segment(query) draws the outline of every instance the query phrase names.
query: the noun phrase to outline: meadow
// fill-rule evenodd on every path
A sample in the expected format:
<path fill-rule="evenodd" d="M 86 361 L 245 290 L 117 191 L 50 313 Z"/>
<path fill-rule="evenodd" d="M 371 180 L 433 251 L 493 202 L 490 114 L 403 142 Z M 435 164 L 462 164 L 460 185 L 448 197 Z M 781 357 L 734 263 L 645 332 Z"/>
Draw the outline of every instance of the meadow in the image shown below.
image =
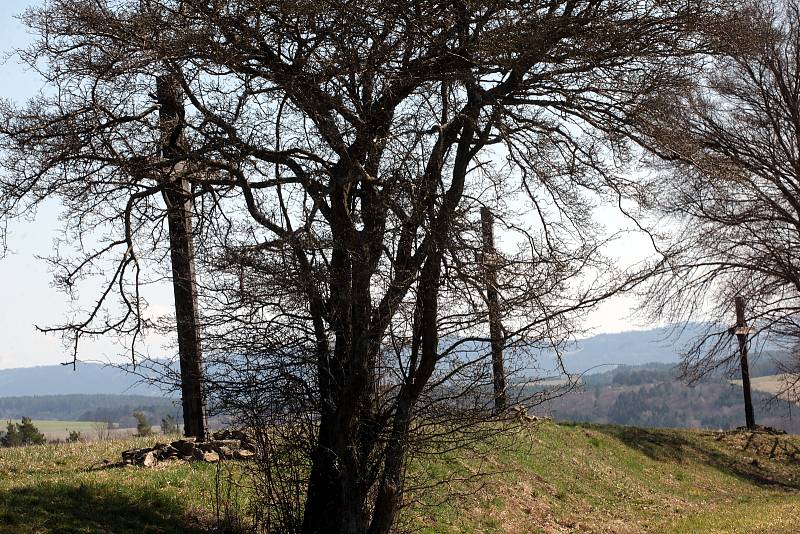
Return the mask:
<path fill-rule="evenodd" d="M 451 481 L 428 492 L 408 495 L 413 504 L 405 510 L 398 530 L 428 534 L 612 532 L 617 533 L 724 533 L 749 532 L 792 533 L 800 531 L 800 438 L 780 435 L 651 429 L 605 425 L 574 425 L 544 422 L 525 428 L 481 449 L 416 460 L 411 469 L 417 477 Z M 11 533 L 87 532 L 146 533 L 213 532 L 218 525 L 246 525 L 248 512 L 261 507 L 239 483 L 247 481 L 243 463 L 222 465 L 195 463 L 144 468 L 102 468 L 103 458 L 117 459 L 122 449 L 153 444 L 158 438 L 131 438 L 97 443 L 59 444 L 0 450 L 0 531 Z M 475 478 L 476 473 L 492 473 Z"/>
<path fill-rule="evenodd" d="M 34 418 L 33 423 L 41 433 L 43 433 L 48 440 L 65 440 L 69 435 L 71 431 L 75 431 L 80 432 L 83 440 L 90 441 L 98 439 L 98 428 L 104 428 L 107 423 L 103 422 L 87 421 L 38 420 Z M 105 435 L 109 434 L 121 438 L 130 436 L 135 433 L 136 428 L 115 428 L 101 433 Z M 3 432 L 7 423 L 19 423 L 20 419 L 1 420 Z"/>
<path fill-rule="evenodd" d="M 784 398 L 787 398 L 792 399 L 796 402 L 800 397 L 798 389 L 795 384 L 798 380 L 798 376 L 791 374 L 777 374 L 757 377 L 750 377 L 751 389 L 755 391 L 761 391 L 773 395 L 780 395 Z M 741 387 L 743 383 L 741 379 L 730 380 L 731 383 Z"/>

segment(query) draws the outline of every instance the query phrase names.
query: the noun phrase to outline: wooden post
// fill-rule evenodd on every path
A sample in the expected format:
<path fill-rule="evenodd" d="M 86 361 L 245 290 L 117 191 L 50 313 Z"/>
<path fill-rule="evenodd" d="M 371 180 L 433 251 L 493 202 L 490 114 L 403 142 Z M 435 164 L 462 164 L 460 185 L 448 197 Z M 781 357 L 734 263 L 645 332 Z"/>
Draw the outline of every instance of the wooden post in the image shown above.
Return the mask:
<path fill-rule="evenodd" d="M 189 182 L 182 175 L 184 169 L 172 168 L 172 175 L 164 185 L 163 195 L 167 208 L 176 321 L 180 367 L 184 430 L 185 435 L 203 440 L 206 432 L 202 386 L 202 356 L 200 340 L 194 257 L 191 191 Z M 183 127 L 184 109 L 178 86 L 172 79 L 166 77 L 157 79 L 157 98 L 160 106 L 161 150 L 163 159 L 176 161 L 184 147 Z M 174 167 L 183 166 L 181 161 Z"/>
<path fill-rule="evenodd" d="M 744 299 L 740 296 L 735 296 L 735 304 L 737 320 L 735 332 L 737 336 L 738 340 L 740 356 L 740 365 L 745 406 L 746 426 L 748 430 L 756 430 L 751 393 L 748 358 L 747 338 L 750 330 L 747 326 L 745 318 L 745 306 Z"/>
<path fill-rule="evenodd" d="M 497 290 L 496 267 L 496 253 L 494 241 L 494 217 L 489 207 L 481 207 L 481 214 L 483 249 L 483 256 L 482 260 L 485 276 L 487 297 L 488 315 L 491 344 L 494 390 L 494 413 L 501 413 L 506 409 L 507 403 L 504 362 L 503 349 L 503 335 L 499 312 L 499 296 Z"/>

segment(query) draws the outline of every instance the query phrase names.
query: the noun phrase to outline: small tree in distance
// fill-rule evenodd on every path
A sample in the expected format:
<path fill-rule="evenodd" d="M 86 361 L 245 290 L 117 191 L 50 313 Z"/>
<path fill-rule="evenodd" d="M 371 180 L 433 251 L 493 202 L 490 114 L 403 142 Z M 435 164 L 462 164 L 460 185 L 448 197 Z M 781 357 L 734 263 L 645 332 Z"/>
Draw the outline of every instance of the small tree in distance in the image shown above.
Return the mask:
<path fill-rule="evenodd" d="M 27 417 L 23 417 L 20 423 L 16 423 L 8 422 L 6 434 L 0 440 L 0 444 L 6 447 L 43 444 L 46 442 L 46 438 L 33 423 L 31 419 Z"/>
<path fill-rule="evenodd" d="M 10 447 L 17 446 L 21 445 L 18 431 L 16 425 L 9 420 L 7 423 L 7 429 L 5 433 L 0 438 L 0 444 L 6 447 Z"/>
<path fill-rule="evenodd" d="M 152 425 L 148 422 L 147 417 L 143 412 L 139 411 L 134 411 L 133 416 L 137 422 L 137 436 L 142 437 L 146 437 L 152 435 Z"/>
<path fill-rule="evenodd" d="M 173 416 L 168 414 L 166 417 L 162 418 L 161 423 L 161 430 L 162 434 L 167 435 L 177 434 L 179 430 L 178 429 L 178 425 L 176 420 Z"/>

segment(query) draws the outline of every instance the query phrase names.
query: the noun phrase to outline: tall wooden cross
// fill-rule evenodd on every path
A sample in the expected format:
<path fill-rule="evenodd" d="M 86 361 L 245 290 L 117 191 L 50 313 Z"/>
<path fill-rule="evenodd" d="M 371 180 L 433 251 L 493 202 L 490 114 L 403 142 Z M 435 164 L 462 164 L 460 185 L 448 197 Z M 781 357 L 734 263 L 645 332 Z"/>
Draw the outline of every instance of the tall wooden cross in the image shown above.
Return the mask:
<path fill-rule="evenodd" d="M 748 335 L 752 332 L 752 328 L 747 326 L 745 318 L 745 303 L 743 297 L 735 296 L 735 303 L 737 322 L 733 331 L 738 339 L 740 359 L 740 365 L 744 397 L 746 421 L 746 426 L 748 430 L 756 430 L 752 400 L 748 359 Z"/>
<path fill-rule="evenodd" d="M 494 219 L 492 212 L 488 207 L 481 207 L 481 214 L 483 246 L 483 254 L 482 261 L 486 284 L 487 303 L 492 357 L 494 392 L 494 407 L 495 413 L 501 413 L 506 409 L 507 401 L 503 350 L 503 335 L 499 307 L 499 295 L 497 290 L 496 261 L 496 254 L 493 229 Z"/>

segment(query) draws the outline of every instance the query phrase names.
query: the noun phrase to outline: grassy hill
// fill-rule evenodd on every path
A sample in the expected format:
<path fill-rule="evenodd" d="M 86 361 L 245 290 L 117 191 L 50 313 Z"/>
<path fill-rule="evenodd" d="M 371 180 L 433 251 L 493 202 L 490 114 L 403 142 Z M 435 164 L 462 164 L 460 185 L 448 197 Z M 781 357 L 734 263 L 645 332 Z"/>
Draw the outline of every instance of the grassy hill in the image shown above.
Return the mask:
<path fill-rule="evenodd" d="M 650 429 L 604 425 L 570 425 L 547 422 L 523 430 L 480 453 L 451 455 L 417 462 L 412 470 L 421 476 L 452 478 L 450 483 L 416 496 L 417 502 L 405 512 L 401 528 L 424 533 L 638 532 L 711 533 L 757 532 L 786 533 L 800 532 L 800 437 Z M 55 532 L 204 532 L 214 523 L 217 508 L 213 494 L 218 471 L 215 465 L 195 464 L 148 469 L 130 468 L 91 470 L 101 458 L 118 456 L 121 449 L 154 441 L 139 439 L 101 443 L 0 449 L 0 531 L 12 533 Z M 247 508 L 247 495 L 234 491 L 235 507 Z M 486 479 L 467 482 L 478 471 L 495 473 Z"/>

